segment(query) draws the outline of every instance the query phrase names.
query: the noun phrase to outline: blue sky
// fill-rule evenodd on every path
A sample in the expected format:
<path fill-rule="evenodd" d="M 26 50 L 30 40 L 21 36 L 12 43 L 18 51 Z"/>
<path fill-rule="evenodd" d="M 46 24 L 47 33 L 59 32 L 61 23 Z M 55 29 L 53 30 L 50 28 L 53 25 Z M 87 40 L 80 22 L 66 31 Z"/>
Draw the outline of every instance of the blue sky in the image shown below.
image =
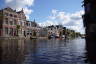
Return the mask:
<path fill-rule="evenodd" d="M 45 19 L 45 17 L 49 16 L 51 13 L 52 8 L 53 9 L 57 9 L 58 10 L 72 13 L 73 12 L 77 11 L 82 10 L 81 4 L 82 0 L 35 0 L 34 4 L 35 5 L 31 7 L 34 11 L 35 12 L 31 15 L 33 18 L 37 18 L 38 21 L 41 21 Z"/>
<path fill-rule="evenodd" d="M 35 19 L 37 23 L 41 26 L 45 26 L 52 25 L 62 24 L 62 25 L 67 27 L 68 28 L 73 29 L 78 32 L 84 33 L 84 29 L 83 27 L 81 15 L 84 13 L 83 10 L 82 6 L 81 8 L 82 2 L 81 4 L 82 0 L 0 0 L 0 8 L 8 7 L 8 6 L 12 8 L 18 10 L 16 11 L 20 11 L 23 7 L 24 8 L 24 12 L 28 20 L 33 20 Z"/>

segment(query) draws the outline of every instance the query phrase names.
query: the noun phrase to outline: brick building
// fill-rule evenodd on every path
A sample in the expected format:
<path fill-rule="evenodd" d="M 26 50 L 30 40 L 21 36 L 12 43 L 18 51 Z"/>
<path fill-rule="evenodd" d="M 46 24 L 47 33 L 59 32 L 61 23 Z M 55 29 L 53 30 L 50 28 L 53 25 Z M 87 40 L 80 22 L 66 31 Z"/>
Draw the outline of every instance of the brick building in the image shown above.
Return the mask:
<path fill-rule="evenodd" d="M 24 36 L 25 27 L 26 21 L 26 17 L 23 11 L 23 8 L 21 11 L 17 12 L 15 11 L 17 10 L 14 10 L 9 7 L 5 8 L 1 10 L 0 11 L 0 36 L 8 37 L 11 36 L 15 36 L 19 35 L 20 36 Z M 17 28 L 17 26 L 20 26 L 20 28 Z M 18 29 L 18 33 L 17 31 Z"/>
<path fill-rule="evenodd" d="M 48 32 L 48 35 L 58 36 L 59 37 L 63 35 L 64 35 L 63 32 L 64 29 L 62 28 L 65 28 L 61 25 L 56 25 L 54 26 L 53 24 L 52 26 L 48 26 L 47 28 Z"/>
<path fill-rule="evenodd" d="M 41 27 L 40 29 L 39 25 L 34 21 L 36 20 L 32 21 L 26 21 L 26 36 L 30 36 L 28 37 L 33 36 L 37 36 L 38 38 Z"/>

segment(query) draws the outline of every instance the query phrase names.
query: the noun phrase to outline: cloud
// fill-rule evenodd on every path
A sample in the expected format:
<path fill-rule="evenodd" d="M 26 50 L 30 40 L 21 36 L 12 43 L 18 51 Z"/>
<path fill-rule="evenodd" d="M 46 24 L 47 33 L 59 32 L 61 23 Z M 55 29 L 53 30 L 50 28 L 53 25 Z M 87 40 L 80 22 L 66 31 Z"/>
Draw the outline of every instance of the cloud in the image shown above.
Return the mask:
<path fill-rule="evenodd" d="M 49 18 L 54 20 L 55 18 L 56 20 L 56 17 L 58 10 L 54 9 L 52 11 L 52 16 L 49 16 Z"/>
<path fill-rule="evenodd" d="M 53 16 L 55 16 L 57 14 L 58 10 L 54 9 L 52 11 Z"/>
<path fill-rule="evenodd" d="M 7 3 L 11 2 L 13 0 L 6 0 Z"/>
<path fill-rule="evenodd" d="M 29 15 L 34 11 L 32 9 L 28 9 L 27 7 L 24 8 L 24 12 L 26 15 L 27 19 L 29 19 Z"/>
<path fill-rule="evenodd" d="M 33 10 L 28 7 L 30 7 L 34 5 L 34 0 L 4 0 L 6 5 L 4 6 L 7 7 L 8 6 L 12 8 L 13 9 L 17 9 L 15 10 L 19 11 L 23 8 L 24 8 L 24 12 L 27 17 L 28 20 L 30 15 L 33 11 Z"/>
<path fill-rule="evenodd" d="M 84 11 L 83 10 L 74 12 L 75 13 L 68 13 L 66 12 L 53 9 L 51 12 L 50 16 L 47 17 L 49 18 L 45 21 L 39 24 L 42 26 L 56 25 L 61 24 L 66 27 L 70 29 L 72 29 L 76 31 L 77 32 L 85 33 L 84 32 L 83 24 L 82 17 L 83 13 L 84 15 Z"/>
<path fill-rule="evenodd" d="M 53 25 L 57 25 L 59 24 L 55 21 L 47 20 L 44 22 L 38 24 L 43 27 Z"/>

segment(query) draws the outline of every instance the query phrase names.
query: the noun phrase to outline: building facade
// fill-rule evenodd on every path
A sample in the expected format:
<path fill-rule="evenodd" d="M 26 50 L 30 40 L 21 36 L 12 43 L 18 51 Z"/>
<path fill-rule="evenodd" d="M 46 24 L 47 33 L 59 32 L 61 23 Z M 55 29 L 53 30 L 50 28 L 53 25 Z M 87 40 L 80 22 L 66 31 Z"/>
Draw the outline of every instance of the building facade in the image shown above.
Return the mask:
<path fill-rule="evenodd" d="M 29 36 L 34 35 L 32 34 L 36 32 L 36 35 L 37 37 L 40 29 L 38 25 L 35 21 L 36 20 L 32 21 L 28 21 L 27 22 L 26 17 L 24 13 L 23 9 L 20 11 L 16 12 L 16 10 L 14 10 L 9 7 L 5 8 L 1 10 L 0 11 L 0 37 L 9 37 L 14 36 L 25 37 L 31 35 Z"/>
<path fill-rule="evenodd" d="M 27 37 L 34 36 L 39 37 L 39 33 L 41 28 L 39 26 L 35 21 L 36 20 L 32 21 L 26 21 L 26 35 Z"/>
<path fill-rule="evenodd" d="M 52 26 L 48 26 L 47 28 L 49 37 L 51 35 L 59 37 L 65 34 L 63 34 L 64 30 L 63 28 L 65 28 L 61 25 L 56 25 L 54 26 L 53 24 Z"/>
<path fill-rule="evenodd" d="M 21 11 L 17 12 L 15 11 L 17 10 L 14 10 L 8 7 L 9 8 L 5 8 L 1 10 L 0 11 L 0 18 L 1 16 L 0 21 L 0 36 L 8 37 L 11 36 L 18 36 L 16 35 L 20 36 L 24 36 L 25 26 L 26 21 L 26 17 L 23 11 L 23 8 Z"/>
<path fill-rule="evenodd" d="M 48 29 L 46 28 L 40 28 L 39 33 L 39 37 L 48 37 Z"/>

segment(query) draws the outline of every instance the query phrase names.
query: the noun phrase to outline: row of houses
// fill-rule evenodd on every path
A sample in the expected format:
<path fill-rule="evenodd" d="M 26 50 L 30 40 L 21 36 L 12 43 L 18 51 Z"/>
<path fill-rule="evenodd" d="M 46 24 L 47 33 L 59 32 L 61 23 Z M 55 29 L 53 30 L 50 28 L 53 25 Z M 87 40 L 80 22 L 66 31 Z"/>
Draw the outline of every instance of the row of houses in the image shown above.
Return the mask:
<path fill-rule="evenodd" d="M 30 21 L 26 20 L 26 17 L 24 13 L 23 8 L 22 10 L 17 12 L 17 11 L 10 8 L 11 7 L 6 7 L 8 8 L 5 8 L 1 10 L 0 11 L 0 37 L 11 37 L 15 36 L 22 37 L 28 37 L 32 36 L 41 37 L 47 37 L 51 35 L 57 36 L 58 37 L 64 35 L 68 35 L 68 31 L 66 31 L 66 27 L 64 27 L 61 25 L 54 25 L 48 26 L 43 28 L 38 25 L 35 21 L 35 19 L 32 21 Z"/>

